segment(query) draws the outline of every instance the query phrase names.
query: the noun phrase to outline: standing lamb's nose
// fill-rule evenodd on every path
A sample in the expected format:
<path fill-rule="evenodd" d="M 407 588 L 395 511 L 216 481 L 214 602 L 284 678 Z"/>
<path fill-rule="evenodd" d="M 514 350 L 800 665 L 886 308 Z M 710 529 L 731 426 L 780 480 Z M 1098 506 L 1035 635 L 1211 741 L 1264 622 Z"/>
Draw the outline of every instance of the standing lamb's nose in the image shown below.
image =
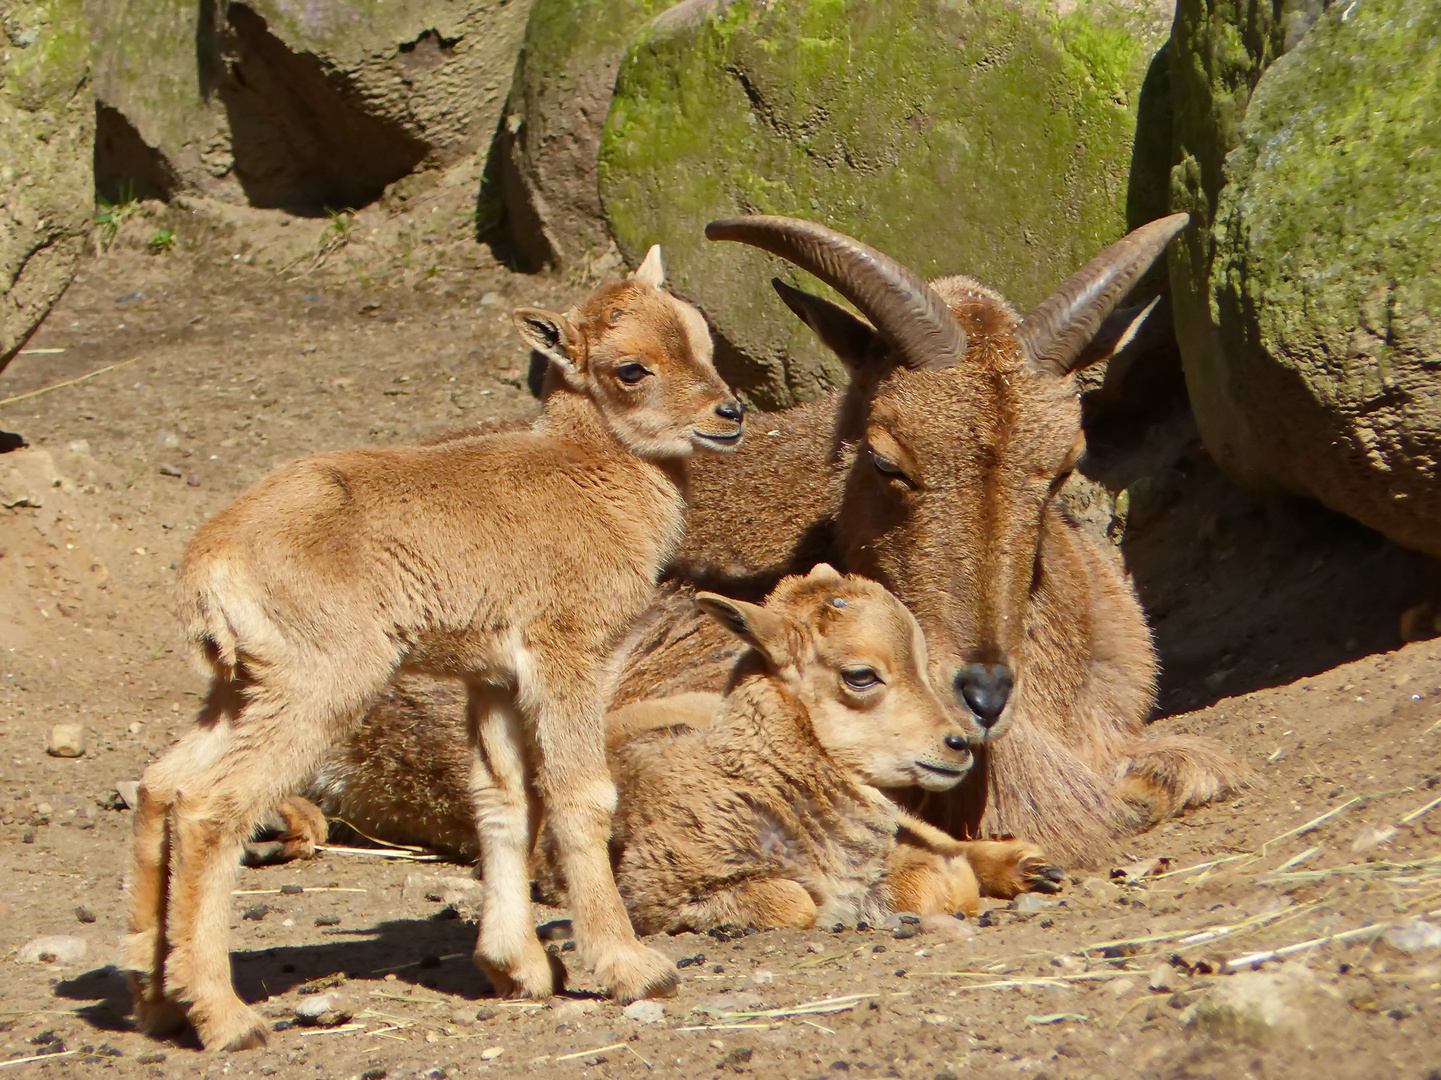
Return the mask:
<path fill-rule="evenodd" d="M 982 726 L 988 729 L 997 723 L 1005 708 L 1014 684 L 1014 672 L 1005 665 L 991 665 L 972 663 L 964 666 L 957 672 L 954 682 L 955 690 L 974 714 Z"/>
<path fill-rule="evenodd" d="M 967 741 L 964 736 L 957 734 L 952 734 L 945 737 L 944 743 L 947 748 L 954 751 L 961 751 L 967 749 Z"/>
<path fill-rule="evenodd" d="M 721 417 L 739 424 L 743 421 L 744 413 L 744 408 L 740 403 L 731 401 L 715 407 L 715 413 Z"/>

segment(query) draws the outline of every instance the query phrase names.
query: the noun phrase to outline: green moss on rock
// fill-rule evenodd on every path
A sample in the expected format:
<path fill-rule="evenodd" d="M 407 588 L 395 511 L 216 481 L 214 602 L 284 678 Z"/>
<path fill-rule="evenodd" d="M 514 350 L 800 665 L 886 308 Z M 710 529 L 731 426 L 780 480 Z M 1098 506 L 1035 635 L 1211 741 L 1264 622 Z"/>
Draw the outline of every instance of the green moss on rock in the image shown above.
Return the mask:
<path fill-rule="evenodd" d="M 90 44 L 80 0 L 43 0 L 8 4 L 0 12 L 0 369 L 6 364 L 67 286 L 84 245 L 93 205 L 91 163 L 94 107 L 90 92 Z"/>
<path fill-rule="evenodd" d="M 782 213 L 822 220 L 899 257 L 925 276 L 966 271 L 996 286 L 1023 308 L 1042 298 L 1056 282 L 1124 231 L 1138 100 L 1148 66 L 1165 38 L 1164 16 L 1151 5 L 1083 1 L 1062 17 L 1046 4 L 985 0 L 964 4 L 917 0 L 740 0 L 731 4 L 685 5 L 643 30 L 624 62 L 601 143 L 601 193 L 612 232 L 629 261 L 660 240 L 677 290 L 701 304 L 729 349 L 729 376 L 762 404 L 782 404 L 813 395 L 841 377 L 835 363 L 783 309 L 767 285 L 773 272 L 796 280 L 794 272 L 759 252 L 703 240 L 705 222 L 740 212 Z"/>
<path fill-rule="evenodd" d="M 1215 349 L 1203 357 L 1212 392 L 1198 418 L 1212 451 L 1241 475 L 1279 484 L 1312 496 L 1409 546 L 1441 556 L 1441 245 L 1441 10 L 1430 0 L 1365 0 L 1332 8 L 1298 44 L 1261 77 L 1245 115 L 1240 145 L 1228 156 L 1211 239 L 1216 254 L 1209 297 L 1216 319 Z"/>

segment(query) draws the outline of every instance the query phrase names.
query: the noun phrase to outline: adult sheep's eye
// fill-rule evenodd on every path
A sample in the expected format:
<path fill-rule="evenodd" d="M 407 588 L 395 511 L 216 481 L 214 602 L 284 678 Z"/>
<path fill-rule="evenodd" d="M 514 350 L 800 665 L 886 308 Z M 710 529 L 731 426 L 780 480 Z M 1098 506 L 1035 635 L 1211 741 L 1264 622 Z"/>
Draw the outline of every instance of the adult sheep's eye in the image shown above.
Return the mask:
<path fill-rule="evenodd" d="M 639 363 L 632 362 L 621 366 L 617 371 L 617 376 L 625 383 L 629 385 L 636 385 L 651 373 L 645 366 Z"/>
<path fill-rule="evenodd" d="M 887 475 L 904 478 L 904 473 L 896 463 L 872 450 L 870 454 L 873 463 L 879 472 Z"/>
<path fill-rule="evenodd" d="M 846 685 L 854 690 L 866 690 L 881 684 L 881 680 L 873 669 L 862 667 L 842 670 L 842 678 Z"/>

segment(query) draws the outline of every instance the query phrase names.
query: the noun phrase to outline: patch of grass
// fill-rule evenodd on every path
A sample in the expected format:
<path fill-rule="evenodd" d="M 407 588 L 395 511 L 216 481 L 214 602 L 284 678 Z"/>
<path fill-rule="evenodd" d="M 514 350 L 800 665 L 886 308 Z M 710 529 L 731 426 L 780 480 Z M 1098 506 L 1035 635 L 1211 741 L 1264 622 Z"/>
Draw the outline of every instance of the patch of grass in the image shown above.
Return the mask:
<path fill-rule="evenodd" d="M 174 230 L 169 228 L 161 228 L 156 231 L 147 242 L 147 248 L 153 254 L 161 254 L 168 253 L 176 247 L 178 242 Z"/>
<path fill-rule="evenodd" d="M 98 200 L 96 213 L 94 219 L 95 233 L 94 237 L 97 254 L 106 251 L 114 242 L 124 224 L 139 212 L 140 204 L 133 191 L 133 186 L 128 183 L 121 188 L 118 201 L 112 202 L 102 197 Z"/>
<path fill-rule="evenodd" d="M 330 221 L 321 235 L 317 253 L 317 260 L 322 260 L 327 256 L 349 244 L 355 225 L 356 213 L 352 210 L 327 208 L 326 213 Z"/>

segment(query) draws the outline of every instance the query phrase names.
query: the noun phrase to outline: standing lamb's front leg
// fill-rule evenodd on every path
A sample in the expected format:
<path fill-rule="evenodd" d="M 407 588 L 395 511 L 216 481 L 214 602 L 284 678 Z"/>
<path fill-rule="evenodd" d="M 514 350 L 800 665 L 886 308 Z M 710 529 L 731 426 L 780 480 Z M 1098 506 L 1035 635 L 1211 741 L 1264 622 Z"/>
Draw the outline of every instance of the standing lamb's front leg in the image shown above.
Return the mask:
<path fill-rule="evenodd" d="M 527 739 L 510 690 L 476 683 L 468 688 L 467 721 L 473 752 L 470 783 L 481 855 L 483 905 L 474 960 L 501 996 L 549 997 L 563 982 L 563 968 L 546 953 L 535 932 L 531 916 L 529 855 L 533 847 L 537 815 L 527 783 L 526 752 Z"/>
<path fill-rule="evenodd" d="M 573 658 L 569 665 L 537 660 L 535 678 L 522 689 L 521 700 L 532 722 L 539 789 L 556 849 L 556 859 L 566 884 L 580 958 L 594 969 L 599 980 L 619 1002 L 673 993 L 679 976 L 671 959 L 638 943 L 614 878 L 607 847 L 617 798 L 604 750 L 604 707 L 599 666 L 578 670 Z"/>

